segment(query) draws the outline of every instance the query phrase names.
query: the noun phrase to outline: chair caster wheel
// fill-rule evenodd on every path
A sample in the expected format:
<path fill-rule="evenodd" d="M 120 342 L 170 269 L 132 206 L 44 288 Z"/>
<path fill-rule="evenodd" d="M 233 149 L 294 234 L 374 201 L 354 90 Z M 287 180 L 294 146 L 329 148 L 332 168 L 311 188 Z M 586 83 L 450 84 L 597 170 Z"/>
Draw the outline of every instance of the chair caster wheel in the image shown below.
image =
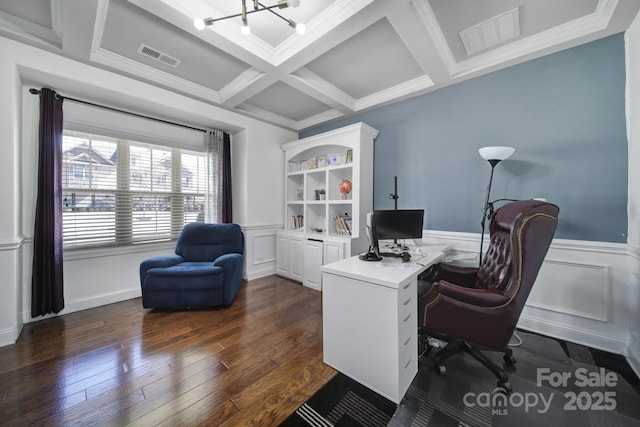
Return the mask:
<path fill-rule="evenodd" d="M 499 389 L 495 390 L 501 393 L 508 394 L 512 391 L 512 387 L 510 383 L 508 381 L 504 382 L 499 381 L 497 384 Z"/>
<path fill-rule="evenodd" d="M 446 367 L 442 365 L 438 364 L 437 363 L 434 367 L 435 370 L 437 374 L 442 375 L 446 374 Z"/>
<path fill-rule="evenodd" d="M 515 365 L 517 361 L 513 355 L 504 354 L 503 357 L 503 359 L 507 365 L 511 366 Z"/>

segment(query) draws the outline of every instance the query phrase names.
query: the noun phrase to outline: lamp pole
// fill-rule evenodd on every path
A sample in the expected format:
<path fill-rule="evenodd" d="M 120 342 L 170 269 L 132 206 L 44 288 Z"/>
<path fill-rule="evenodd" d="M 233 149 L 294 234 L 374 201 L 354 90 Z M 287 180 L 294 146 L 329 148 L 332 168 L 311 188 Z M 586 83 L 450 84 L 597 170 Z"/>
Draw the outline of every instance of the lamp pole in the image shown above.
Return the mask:
<path fill-rule="evenodd" d="M 490 178 L 486 193 L 485 203 L 482 214 L 483 214 L 481 224 L 482 231 L 481 232 L 481 240 L 479 256 L 479 268 L 482 267 L 483 250 L 483 246 L 485 227 L 490 205 L 490 194 L 495 166 L 501 161 L 507 159 L 515 152 L 515 148 L 502 146 L 495 146 L 491 147 L 484 147 L 479 149 L 479 153 L 481 157 L 489 162 L 491 166 Z"/>
<path fill-rule="evenodd" d="M 483 246 L 484 235 L 487 216 L 487 214 L 489 207 L 490 194 L 495 166 L 502 160 L 496 159 L 490 159 L 489 162 L 491 166 L 490 179 L 487 187 L 486 196 L 483 212 L 481 224 L 481 242 L 479 256 L 479 267 L 482 266 Z"/>

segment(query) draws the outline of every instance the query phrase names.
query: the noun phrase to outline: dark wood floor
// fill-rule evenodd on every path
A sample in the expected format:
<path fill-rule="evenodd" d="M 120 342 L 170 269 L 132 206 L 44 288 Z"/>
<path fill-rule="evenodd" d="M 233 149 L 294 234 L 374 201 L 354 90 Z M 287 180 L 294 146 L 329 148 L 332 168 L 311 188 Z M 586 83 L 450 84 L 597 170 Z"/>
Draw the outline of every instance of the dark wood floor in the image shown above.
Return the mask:
<path fill-rule="evenodd" d="M 140 298 L 70 314 L 25 325 L 17 344 L 0 348 L 0 424 L 5 425 L 63 424 L 158 425 L 251 425 L 268 426 L 277 425 L 334 375 L 336 371 L 322 363 L 321 294 L 283 278 L 271 276 L 244 283 L 232 307 L 206 311 L 160 312 L 143 309 Z"/>

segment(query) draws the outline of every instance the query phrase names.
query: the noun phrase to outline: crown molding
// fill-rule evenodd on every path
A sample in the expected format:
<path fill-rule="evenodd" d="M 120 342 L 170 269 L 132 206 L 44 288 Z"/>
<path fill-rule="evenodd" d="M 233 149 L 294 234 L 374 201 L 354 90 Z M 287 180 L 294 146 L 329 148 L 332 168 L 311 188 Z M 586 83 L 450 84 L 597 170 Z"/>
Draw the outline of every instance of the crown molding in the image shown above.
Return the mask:
<path fill-rule="evenodd" d="M 378 106 L 384 103 L 395 101 L 402 97 L 415 95 L 416 93 L 430 88 L 434 86 L 434 83 L 430 77 L 426 74 L 424 75 L 388 88 L 368 96 L 361 98 L 356 101 L 356 106 L 355 111 L 359 111 L 365 109 Z"/>
<path fill-rule="evenodd" d="M 344 117 L 344 113 L 335 109 L 331 109 L 326 111 L 307 118 L 299 121 L 298 120 L 296 130 L 299 131 L 316 126 L 329 121 L 343 117 Z"/>
<path fill-rule="evenodd" d="M 241 92 L 265 76 L 265 73 L 258 69 L 253 67 L 247 69 L 220 90 L 219 93 L 221 102 L 223 103 L 230 99 L 237 94 Z"/>
<path fill-rule="evenodd" d="M 13 15 L 4 12 L 0 12 L 0 30 L 5 31 L 14 35 L 22 37 L 32 41 L 45 44 L 60 49 L 62 48 L 62 41 L 60 35 L 60 18 L 53 19 L 54 29 L 48 28 L 23 19 Z M 60 15 L 60 11 L 58 7 L 56 15 Z"/>
<path fill-rule="evenodd" d="M 318 75 L 304 67 L 292 73 L 289 77 L 296 88 L 304 92 L 310 89 L 315 92 L 314 98 L 321 102 L 327 104 L 344 112 L 352 112 L 356 110 L 356 104 L 357 100 Z"/>
<path fill-rule="evenodd" d="M 296 121 L 266 110 L 244 102 L 236 106 L 234 110 L 246 114 L 250 115 L 263 121 L 265 121 L 285 127 L 293 130 L 297 130 L 297 123 Z"/>
<path fill-rule="evenodd" d="M 303 50 L 308 47 L 335 28 L 353 16 L 372 3 L 375 0 L 339 0 L 334 2 L 308 23 L 305 23 L 307 30 L 304 35 L 299 35 L 295 32 L 278 46 L 275 50 L 275 56 L 273 65 L 278 66 L 290 59 Z"/>
<path fill-rule="evenodd" d="M 435 16 L 427 0 L 414 0 L 414 4 L 419 17 L 423 22 L 435 44 L 437 50 L 448 72 L 451 77 L 461 77 L 523 57 L 573 40 L 606 29 L 619 1 L 617 0 L 599 0 L 594 12 L 590 14 L 534 35 L 515 41 L 482 54 L 477 55 L 463 61 L 456 62 L 448 44 Z"/>
<path fill-rule="evenodd" d="M 90 60 L 101 64 L 106 65 L 137 76 L 188 94 L 217 104 L 221 104 L 221 97 L 219 92 L 214 90 L 164 72 L 104 49 L 100 48 L 90 54 Z"/>

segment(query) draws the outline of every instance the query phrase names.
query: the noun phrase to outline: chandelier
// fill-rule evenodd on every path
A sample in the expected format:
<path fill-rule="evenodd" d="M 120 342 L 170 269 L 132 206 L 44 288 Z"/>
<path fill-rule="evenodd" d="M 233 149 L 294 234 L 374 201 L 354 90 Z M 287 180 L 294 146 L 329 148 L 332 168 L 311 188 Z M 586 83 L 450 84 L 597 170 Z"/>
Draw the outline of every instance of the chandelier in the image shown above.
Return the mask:
<path fill-rule="evenodd" d="M 278 0 L 278 4 L 271 6 L 265 6 L 258 0 L 253 0 L 253 10 L 247 10 L 246 0 L 242 0 L 242 9 L 241 13 L 231 15 L 217 18 L 210 18 L 202 19 L 198 18 L 194 20 L 194 25 L 198 30 L 202 30 L 206 27 L 214 24 L 214 22 L 236 17 L 242 17 L 242 21 L 241 32 L 246 35 L 250 34 L 250 29 L 248 22 L 247 15 L 253 13 L 267 11 L 273 14 L 286 22 L 300 34 L 304 34 L 306 30 L 306 26 L 301 23 L 297 23 L 292 19 L 287 19 L 272 9 L 278 8 L 281 9 L 289 7 L 296 7 L 300 5 L 300 0 Z"/>

